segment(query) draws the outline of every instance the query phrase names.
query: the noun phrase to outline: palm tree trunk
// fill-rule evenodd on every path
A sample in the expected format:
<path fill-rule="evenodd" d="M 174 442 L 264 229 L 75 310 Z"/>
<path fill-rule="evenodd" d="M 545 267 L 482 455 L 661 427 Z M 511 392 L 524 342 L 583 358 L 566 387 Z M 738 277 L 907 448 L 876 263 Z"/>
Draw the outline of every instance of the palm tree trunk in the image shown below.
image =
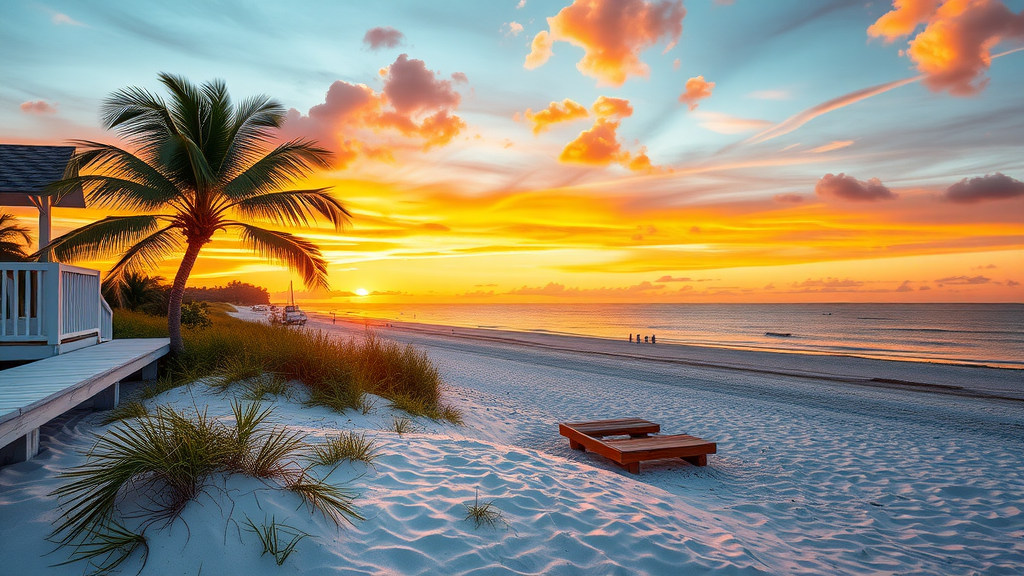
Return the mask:
<path fill-rule="evenodd" d="M 186 284 L 203 244 L 202 242 L 190 242 L 174 279 L 168 300 L 168 323 L 171 353 L 180 354 L 185 350 L 181 332 L 181 305 Z"/>

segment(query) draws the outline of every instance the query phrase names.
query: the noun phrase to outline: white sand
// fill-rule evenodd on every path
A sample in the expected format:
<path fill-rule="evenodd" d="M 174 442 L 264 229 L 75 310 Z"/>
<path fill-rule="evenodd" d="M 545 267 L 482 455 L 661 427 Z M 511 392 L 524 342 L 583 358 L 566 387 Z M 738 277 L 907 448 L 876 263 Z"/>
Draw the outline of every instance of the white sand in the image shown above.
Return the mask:
<path fill-rule="evenodd" d="M 341 530 L 305 509 L 296 497 L 268 490 L 259 482 L 235 477 L 221 481 L 168 528 L 148 531 L 151 551 L 144 574 L 476 574 L 505 573 L 544 574 L 839 573 L 1018 574 L 1024 564 L 1024 417 L 1020 401 L 994 399 L 985 395 L 1016 397 L 1024 391 L 1020 372 L 789 355 L 758 356 L 604 341 L 395 324 L 377 329 L 381 335 L 424 347 L 441 368 L 449 387 L 446 398 L 463 411 L 468 425 L 459 428 L 417 419 L 418 432 L 401 437 L 383 430 L 393 417 L 383 400 L 371 415 L 338 414 L 283 399 L 275 403 L 279 421 L 320 437 L 335 430 L 364 430 L 375 437 L 382 453 L 372 466 L 344 464 L 330 479 L 351 482 L 366 520 Z M 55 474 L 84 461 L 77 451 L 89 446 L 89 433 L 104 431 L 95 414 L 77 414 L 44 441 L 47 449 L 34 461 L 0 469 L 0 574 L 81 574 L 83 566 L 47 567 L 67 557 L 44 540 L 57 513 L 50 492 L 62 483 Z M 571 451 L 557 432 L 557 421 L 625 416 L 660 421 L 665 433 L 690 433 L 718 442 L 719 452 L 704 469 L 669 460 L 645 465 L 636 477 L 595 456 Z M 238 528 L 247 516 L 258 522 L 270 516 L 313 534 L 280 568 L 261 553 L 256 536 Z M 210 414 L 229 414 L 229 398 L 195 386 L 172 391 L 149 402 L 209 406 Z M 502 510 L 507 527 L 476 529 L 462 518 L 476 490 Z M 344 335 L 359 334 L 361 326 L 316 324 Z M 937 385 L 928 388 L 879 382 L 872 378 Z"/>

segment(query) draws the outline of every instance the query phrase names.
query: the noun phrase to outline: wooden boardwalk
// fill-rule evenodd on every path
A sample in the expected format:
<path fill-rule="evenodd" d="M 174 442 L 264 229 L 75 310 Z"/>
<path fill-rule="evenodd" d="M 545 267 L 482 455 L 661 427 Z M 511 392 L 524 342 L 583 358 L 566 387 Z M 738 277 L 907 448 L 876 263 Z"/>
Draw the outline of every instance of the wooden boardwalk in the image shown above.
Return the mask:
<path fill-rule="evenodd" d="M 156 361 L 169 352 L 169 340 L 164 338 L 114 340 L 5 370 L 0 371 L 0 465 L 32 458 L 38 451 L 38 428 L 54 418 L 88 400 L 93 400 L 95 408 L 111 408 L 118 403 L 120 381 L 145 369 L 144 377 L 156 377 Z"/>

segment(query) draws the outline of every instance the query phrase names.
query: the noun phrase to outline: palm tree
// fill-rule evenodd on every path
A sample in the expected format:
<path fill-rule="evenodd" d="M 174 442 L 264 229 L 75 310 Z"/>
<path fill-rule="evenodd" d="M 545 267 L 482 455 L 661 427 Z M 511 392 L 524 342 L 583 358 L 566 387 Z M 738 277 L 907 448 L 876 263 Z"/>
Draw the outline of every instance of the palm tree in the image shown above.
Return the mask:
<path fill-rule="evenodd" d="M 154 277 L 138 272 L 126 272 L 119 282 L 104 282 L 103 287 L 104 297 L 119 308 L 131 311 L 139 311 L 149 313 L 162 313 L 166 308 L 166 287 L 163 283 L 164 278 L 159 276 Z"/>
<path fill-rule="evenodd" d="M 18 224 L 15 216 L 7 213 L 0 213 L 0 261 L 24 261 L 30 256 L 23 248 L 31 243 L 31 239 L 29 235 L 29 229 Z"/>
<path fill-rule="evenodd" d="M 184 348 L 181 333 L 181 304 L 187 280 L 201 250 L 218 231 L 236 231 L 243 245 L 266 259 L 284 264 L 300 274 L 307 288 L 327 288 L 327 266 L 318 248 L 312 242 L 289 233 L 264 228 L 240 220 L 271 222 L 286 227 L 307 226 L 321 214 L 339 230 L 349 221 L 350 213 L 323 188 L 282 190 L 319 168 L 329 167 L 330 153 L 312 141 L 292 140 L 267 151 L 274 132 L 285 119 L 284 107 L 263 94 L 233 105 L 223 81 L 217 80 L 196 86 L 183 77 L 161 73 L 158 78 L 169 93 L 168 99 L 134 86 L 115 91 L 100 107 L 104 128 L 115 130 L 128 144 L 128 149 L 91 141 L 73 142 L 81 151 L 71 159 L 70 167 L 89 173 L 64 179 L 50 188 L 57 197 L 82 185 L 94 206 L 137 213 L 129 216 L 111 216 L 56 238 L 42 251 L 56 261 L 91 259 L 113 254 L 121 256 L 108 273 L 108 281 L 118 282 L 128 273 L 146 271 L 173 254 L 184 252 L 168 298 L 168 322 L 172 351 L 179 354 Z"/>

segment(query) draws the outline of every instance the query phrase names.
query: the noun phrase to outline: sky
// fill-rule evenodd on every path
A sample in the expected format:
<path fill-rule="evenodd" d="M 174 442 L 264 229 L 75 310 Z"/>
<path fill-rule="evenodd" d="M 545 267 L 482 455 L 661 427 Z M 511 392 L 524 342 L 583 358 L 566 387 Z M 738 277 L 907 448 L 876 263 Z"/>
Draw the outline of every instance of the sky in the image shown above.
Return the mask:
<path fill-rule="evenodd" d="M 117 135 L 103 130 L 98 111 L 104 97 L 128 85 L 159 91 L 158 72 L 181 74 L 196 82 L 224 79 L 235 100 L 266 93 L 290 109 L 279 138 L 313 138 L 336 153 L 334 164 L 296 187 L 325 186 L 353 213 L 352 224 L 339 233 L 327 224 L 296 232 L 317 242 L 329 264 L 330 293 L 304 296 L 341 302 L 1023 302 L 1024 289 L 1024 50 L 1024 0 L 557 0 L 475 0 L 436 2 L 97 2 L 3 0 L 0 11 L 0 143 L 61 144 L 73 138 L 117 143 Z M 238 279 L 280 291 L 299 276 L 244 251 L 236 238 L 221 232 L 202 252 L 189 284 L 207 287 Z M 102 209 L 56 209 L 54 235 L 109 215 Z M 33 209 L 10 209 L 35 229 Z M 153 273 L 173 278 L 176 262 L 172 259 Z M 81 263 L 105 270 L 115 260 Z"/>

